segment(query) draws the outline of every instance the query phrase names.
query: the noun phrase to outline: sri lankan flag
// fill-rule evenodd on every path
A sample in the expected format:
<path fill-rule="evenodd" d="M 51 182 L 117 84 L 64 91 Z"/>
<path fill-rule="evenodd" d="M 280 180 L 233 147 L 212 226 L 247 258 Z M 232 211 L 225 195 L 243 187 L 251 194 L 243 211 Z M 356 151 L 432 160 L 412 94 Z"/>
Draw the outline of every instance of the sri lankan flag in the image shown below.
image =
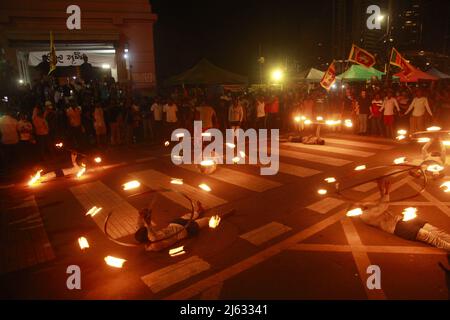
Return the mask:
<path fill-rule="evenodd" d="M 407 76 L 411 73 L 412 73 L 413 69 L 411 66 L 401 55 L 395 48 L 392 48 L 390 59 L 390 64 L 394 65 L 401 68 L 404 75 Z"/>
<path fill-rule="evenodd" d="M 376 61 L 375 57 L 367 51 L 363 49 L 362 49 L 357 46 L 353 44 L 350 53 L 348 60 L 355 63 L 366 66 L 367 68 L 371 67 L 375 65 Z"/>
<path fill-rule="evenodd" d="M 50 57 L 49 61 L 50 63 L 50 67 L 48 75 L 53 72 L 56 68 L 57 60 L 56 52 L 54 44 L 54 40 L 52 31 L 50 31 Z"/>
<path fill-rule="evenodd" d="M 333 61 L 325 73 L 320 83 L 321 86 L 328 91 L 336 80 L 336 71 L 334 61 Z"/>

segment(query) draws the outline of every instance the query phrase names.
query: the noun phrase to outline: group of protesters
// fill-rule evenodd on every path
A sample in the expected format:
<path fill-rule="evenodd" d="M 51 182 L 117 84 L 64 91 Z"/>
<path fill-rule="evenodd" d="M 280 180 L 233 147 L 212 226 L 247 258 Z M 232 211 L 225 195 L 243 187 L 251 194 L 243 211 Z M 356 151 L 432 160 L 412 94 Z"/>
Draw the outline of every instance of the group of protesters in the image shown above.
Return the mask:
<path fill-rule="evenodd" d="M 378 84 L 346 85 L 328 92 L 321 88 L 302 85 L 281 90 L 268 88 L 252 90 L 248 88 L 237 92 L 212 90 L 208 88 L 177 88 L 152 97 L 143 96 L 131 91 L 128 86 L 120 86 L 111 76 L 100 80 L 84 81 L 80 78 L 68 78 L 65 84 L 59 84 L 54 78 L 44 77 L 34 83 L 30 89 L 22 85 L 15 97 L 9 97 L 8 101 L 3 100 L 0 123 L 2 165 L 5 169 L 10 165 L 45 161 L 53 156 L 55 143 L 62 142 L 78 150 L 94 147 L 102 149 L 122 145 L 130 145 L 141 142 L 158 143 L 170 139 L 171 132 L 178 127 L 192 129 L 194 120 L 201 120 L 203 129 L 216 128 L 223 130 L 227 128 L 279 129 L 283 132 L 298 132 L 301 126 L 293 120 L 299 116 L 314 121 L 319 117 L 336 120 L 352 119 L 352 129 L 338 126 L 332 130 L 345 130 L 356 134 L 380 136 L 395 138 L 396 130 L 410 128 L 410 132 L 424 130 L 429 123 L 447 126 L 450 118 L 450 90 L 447 84 L 434 87 L 424 87 L 400 85 L 385 86 Z"/>

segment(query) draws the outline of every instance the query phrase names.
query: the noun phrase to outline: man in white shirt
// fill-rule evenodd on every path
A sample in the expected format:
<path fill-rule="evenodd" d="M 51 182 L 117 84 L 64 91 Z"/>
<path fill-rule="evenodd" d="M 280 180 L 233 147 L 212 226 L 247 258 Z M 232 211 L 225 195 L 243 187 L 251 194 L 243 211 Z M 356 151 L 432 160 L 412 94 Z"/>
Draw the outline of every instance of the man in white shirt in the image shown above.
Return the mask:
<path fill-rule="evenodd" d="M 171 134 L 177 127 L 178 117 L 177 119 L 177 114 L 178 110 L 177 106 L 172 99 L 169 99 L 168 103 L 167 104 L 163 106 L 163 111 L 166 115 L 166 121 L 167 135 L 169 140 L 170 140 Z"/>
<path fill-rule="evenodd" d="M 151 111 L 153 115 L 154 133 L 156 140 L 159 140 L 162 136 L 163 124 L 162 126 L 163 120 L 163 106 L 162 106 L 160 98 L 156 98 L 154 102 L 151 107 L 150 111 Z"/>
<path fill-rule="evenodd" d="M 9 111 L 6 115 L 0 117 L 0 124 L 1 146 L 1 151 L 0 155 L 2 159 L 1 164 L 2 169 L 4 169 L 6 174 L 15 162 L 17 155 L 17 150 L 19 139 L 19 135 L 17 130 L 17 126 L 18 122 L 12 115 L 13 113 Z"/>
<path fill-rule="evenodd" d="M 265 121 L 266 117 L 265 108 L 265 104 L 264 99 L 260 96 L 258 96 L 256 102 L 256 121 L 257 129 L 264 129 L 265 127 Z"/>
<path fill-rule="evenodd" d="M 384 111 L 383 113 L 383 117 L 386 129 L 386 134 L 388 138 L 393 138 L 394 136 L 394 109 L 395 107 L 400 114 L 400 109 L 397 101 L 393 96 L 392 91 L 388 91 L 387 96 L 384 100 L 383 103 L 382 108 L 381 106 L 380 111 Z"/>
<path fill-rule="evenodd" d="M 410 118 L 410 132 L 412 133 L 425 130 L 425 111 L 427 111 L 430 116 L 433 116 L 431 111 L 429 105 L 427 97 L 423 96 L 422 90 L 418 89 L 416 93 L 416 97 L 414 98 L 409 107 L 405 113 L 405 115 L 409 113 L 412 109 L 413 110 L 412 114 Z"/>

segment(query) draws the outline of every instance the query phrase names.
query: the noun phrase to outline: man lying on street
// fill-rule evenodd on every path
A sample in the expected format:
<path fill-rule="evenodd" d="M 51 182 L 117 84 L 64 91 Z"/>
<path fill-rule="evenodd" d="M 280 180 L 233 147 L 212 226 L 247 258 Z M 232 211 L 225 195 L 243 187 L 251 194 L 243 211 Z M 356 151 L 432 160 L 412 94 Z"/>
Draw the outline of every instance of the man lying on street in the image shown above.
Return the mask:
<path fill-rule="evenodd" d="M 179 218 L 175 219 L 166 227 L 157 231 L 153 230 L 154 223 L 152 221 L 151 210 L 147 208 L 140 210 L 138 221 L 138 229 L 135 235 L 135 239 L 140 243 L 145 244 L 146 251 L 159 251 L 169 247 L 183 239 L 197 235 L 200 229 L 208 226 L 209 222 L 209 217 L 203 217 L 205 210 L 199 200 L 197 203 L 197 208 L 193 213 L 189 212 Z"/>
<path fill-rule="evenodd" d="M 389 204 L 390 184 L 391 186 L 390 180 L 382 178 L 378 180 L 378 185 L 381 197 L 378 203 L 374 205 L 364 206 L 363 212 L 360 216 L 363 222 L 367 224 L 378 228 L 384 231 L 398 236 L 404 239 L 412 241 L 420 241 L 445 250 L 450 251 L 450 235 L 430 224 L 418 218 L 404 222 L 402 215 L 395 215 L 388 210 Z"/>
<path fill-rule="evenodd" d="M 41 181 L 47 181 L 54 178 L 59 177 L 64 177 L 77 174 L 82 168 L 77 162 L 77 160 L 78 154 L 75 152 L 71 152 L 71 157 L 72 167 L 68 168 L 60 168 L 46 173 L 41 176 Z"/>

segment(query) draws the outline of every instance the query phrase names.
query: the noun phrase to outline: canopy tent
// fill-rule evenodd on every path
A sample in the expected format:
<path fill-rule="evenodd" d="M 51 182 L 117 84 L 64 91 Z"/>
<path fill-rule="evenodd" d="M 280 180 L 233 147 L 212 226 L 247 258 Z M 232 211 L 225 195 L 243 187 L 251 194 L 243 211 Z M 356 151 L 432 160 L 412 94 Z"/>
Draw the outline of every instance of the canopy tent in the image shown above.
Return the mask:
<path fill-rule="evenodd" d="M 305 82 L 303 81 L 312 82 L 319 82 L 323 79 L 324 72 L 314 68 L 309 68 L 311 69 L 306 69 L 299 72 L 288 77 L 290 81 L 299 82 Z"/>
<path fill-rule="evenodd" d="M 440 79 L 450 79 L 450 75 L 444 73 L 440 71 L 433 67 L 426 72 L 429 74 Z"/>
<path fill-rule="evenodd" d="M 336 77 L 338 80 L 353 81 L 365 81 L 370 80 L 374 77 L 381 79 L 382 77 L 385 73 L 382 72 L 373 68 L 373 67 L 368 68 L 360 65 L 352 65 L 348 70 L 341 74 Z"/>
<path fill-rule="evenodd" d="M 213 85 L 236 84 L 247 84 L 247 78 L 243 76 L 236 74 L 216 66 L 207 60 L 202 58 L 195 66 L 180 74 L 174 76 L 170 78 L 166 81 L 166 85 L 180 85 L 184 84 L 199 85 Z"/>
<path fill-rule="evenodd" d="M 439 78 L 430 74 L 424 72 L 410 65 L 409 64 L 410 69 L 411 69 L 409 73 L 405 75 L 404 70 L 394 75 L 400 77 L 400 82 L 419 82 L 419 80 L 429 80 L 433 81 L 435 80 L 439 80 Z"/>

